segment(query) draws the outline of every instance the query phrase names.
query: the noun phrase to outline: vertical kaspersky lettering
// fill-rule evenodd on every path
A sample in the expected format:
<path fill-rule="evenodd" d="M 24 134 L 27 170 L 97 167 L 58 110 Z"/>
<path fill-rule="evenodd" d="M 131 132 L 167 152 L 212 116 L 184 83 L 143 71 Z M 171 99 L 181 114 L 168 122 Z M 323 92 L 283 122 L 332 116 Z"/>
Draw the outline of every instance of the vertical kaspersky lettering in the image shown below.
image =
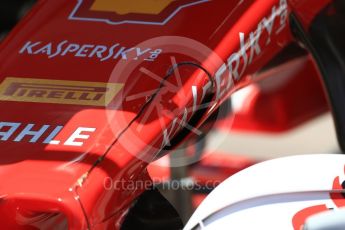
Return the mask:
<path fill-rule="evenodd" d="M 271 15 L 262 19 L 257 26 L 256 30 L 252 31 L 248 36 L 242 32 L 239 33 L 239 43 L 240 47 L 238 51 L 231 54 L 227 60 L 227 63 L 224 64 L 216 71 L 215 76 L 217 87 L 217 100 L 221 99 L 222 96 L 227 92 L 228 92 L 233 85 L 235 81 L 239 81 L 243 76 L 249 65 L 253 63 L 255 57 L 259 57 L 262 53 L 263 49 L 271 43 L 273 35 L 278 34 L 286 27 L 287 23 L 288 8 L 286 0 L 279 0 L 279 6 L 274 6 L 272 9 Z"/>
<path fill-rule="evenodd" d="M 79 127 L 65 138 L 65 140 L 61 139 L 56 139 L 63 131 L 64 126 L 40 125 L 30 123 L 25 125 L 25 124 L 14 122 L 0 122 L 0 141 L 11 141 L 23 143 L 25 142 L 32 143 L 37 143 L 53 145 L 60 145 L 61 143 L 65 146 L 82 147 L 87 140 L 91 138 L 91 134 L 95 132 L 97 128 L 85 127 Z M 66 136 L 65 132 L 63 136 Z"/>

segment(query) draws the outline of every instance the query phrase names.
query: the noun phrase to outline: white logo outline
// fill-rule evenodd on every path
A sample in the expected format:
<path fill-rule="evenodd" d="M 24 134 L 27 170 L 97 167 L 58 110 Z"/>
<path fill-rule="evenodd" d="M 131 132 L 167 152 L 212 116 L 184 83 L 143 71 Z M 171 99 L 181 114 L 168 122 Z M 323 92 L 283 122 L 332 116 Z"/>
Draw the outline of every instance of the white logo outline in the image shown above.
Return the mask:
<path fill-rule="evenodd" d="M 84 0 L 78 0 L 77 4 L 70 15 L 69 16 L 69 20 L 87 21 L 96 22 L 104 22 L 107 24 L 114 25 L 131 24 L 152 25 L 158 25 L 162 26 L 166 24 L 180 11 L 185 8 L 203 3 L 208 2 L 212 1 L 210 0 L 199 0 L 195 2 L 186 4 L 180 6 L 167 17 L 164 21 L 160 22 L 137 21 L 133 20 L 127 20 L 115 22 L 109 19 L 94 18 L 78 17 L 77 18 L 76 13 L 80 8 Z"/>

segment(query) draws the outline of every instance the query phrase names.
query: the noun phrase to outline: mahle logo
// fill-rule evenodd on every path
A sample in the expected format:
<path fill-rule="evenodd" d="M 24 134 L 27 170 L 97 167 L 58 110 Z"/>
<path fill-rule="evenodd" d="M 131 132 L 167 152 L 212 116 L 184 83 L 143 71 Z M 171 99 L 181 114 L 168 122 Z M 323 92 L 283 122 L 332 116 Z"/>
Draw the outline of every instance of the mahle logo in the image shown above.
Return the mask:
<path fill-rule="evenodd" d="M 97 106 L 107 106 L 122 88 L 124 84 L 110 83 L 89 82 L 73 81 L 53 80 L 18 78 L 9 77 L 4 80 L 0 86 L 0 100 L 3 101 L 28 102 L 41 103 L 66 104 L 74 105 Z"/>
<path fill-rule="evenodd" d="M 105 22 L 109 24 L 126 24 L 124 23 L 137 24 L 164 25 L 180 11 L 185 8 L 209 1 L 211 0 L 78 0 L 78 3 L 74 10 L 70 16 L 70 20 L 96 21 L 101 22 Z"/>

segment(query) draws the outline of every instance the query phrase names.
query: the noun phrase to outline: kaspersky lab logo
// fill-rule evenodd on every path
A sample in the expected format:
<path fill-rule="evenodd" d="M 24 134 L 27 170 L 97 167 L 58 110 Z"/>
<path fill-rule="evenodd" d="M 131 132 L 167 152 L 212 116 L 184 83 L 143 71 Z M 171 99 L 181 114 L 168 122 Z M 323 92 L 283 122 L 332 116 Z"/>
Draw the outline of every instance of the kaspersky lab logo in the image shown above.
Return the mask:
<path fill-rule="evenodd" d="M 136 24 L 159 25 L 163 25 L 165 24 L 183 9 L 189 7 L 206 2 L 211 0 L 79 0 L 69 18 L 71 20 L 77 20 L 88 21 L 103 22 L 114 25 L 125 24 Z"/>

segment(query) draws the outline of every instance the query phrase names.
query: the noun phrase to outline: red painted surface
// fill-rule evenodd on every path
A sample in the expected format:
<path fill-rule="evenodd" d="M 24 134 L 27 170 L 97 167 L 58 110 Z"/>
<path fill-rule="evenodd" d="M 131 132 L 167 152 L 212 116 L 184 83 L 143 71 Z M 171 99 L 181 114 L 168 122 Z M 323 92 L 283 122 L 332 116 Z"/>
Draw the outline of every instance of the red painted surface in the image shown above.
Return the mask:
<path fill-rule="evenodd" d="M 69 229 L 118 229 L 133 200 L 141 194 L 142 189 L 105 189 L 104 182 L 107 177 L 116 182 L 122 180 L 132 182 L 149 180 L 146 170 L 147 163 L 158 153 L 163 143 L 165 128 L 174 136 L 182 127 L 172 126 L 174 118 L 189 120 L 195 111 L 191 110 L 183 117 L 185 108 L 201 105 L 203 91 L 211 84 L 205 73 L 194 66 L 180 66 L 181 83 L 173 77 L 167 79 L 164 88 L 158 89 L 171 64 L 171 56 L 175 57 L 177 63 L 188 61 L 196 62 L 205 68 L 212 76 L 221 73 L 221 60 L 226 62 L 233 53 L 233 64 L 238 66 L 238 73 L 229 78 L 228 71 L 214 79 L 214 88 L 208 90 L 215 94 L 211 105 L 200 124 L 237 88 L 251 82 L 250 75 L 264 65 L 292 40 L 287 17 L 292 10 L 302 15 L 307 4 L 312 4 L 313 13 L 317 12 L 329 1 L 291 1 L 286 9 L 283 1 L 274 0 L 242 1 L 217 0 L 205 2 L 182 8 L 178 6 L 171 18 L 166 18 L 165 24 L 155 25 L 144 23 L 126 23 L 110 24 L 103 20 L 113 16 L 108 12 L 97 11 L 89 19 L 85 15 L 76 20 L 77 0 L 42 0 L 0 46 L 0 82 L 11 77 L 28 79 L 61 80 L 66 81 L 64 87 L 70 81 L 124 84 L 121 91 L 111 98 L 109 106 L 91 106 L 65 104 L 70 100 L 89 101 L 88 94 L 76 96 L 64 92 L 42 94 L 42 90 L 57 88 L 57 84 L 25 86 L 30 90 L 39 87 L 41 94 L 36 91 L 25 96 L 29 101 L 33 98 L 61 98 L 61 103 L 22 102 L 2 94 L 0 104 L 3 109 L 0 118 L 1 122 L 21 123 L 8 140 L 0 141 L 0 215 L 6 217 L 5 225 L 10 229 L 18 228 L 31 229 L 33 225 L 44 226 L 46 218 L 39 218 L 42 213 L 61 213 L 67 218 Z M 33 130 L 47 129 L 35 143 L 29 143 L 33 136 L 18 138 L 28 124 L 34 124 Z M 80 127 L 89 128 L 87 132 L 81 132 L 77 141 L 82 142 L 82 146 L 67 145 L 69 138 Z M 57 126 L 64 126 L 54 140 L 60 141 L 59 145 L 42 143 Z M 157 94 L 151 101 L 146 97 L 130 97 L 152 89 Z M 153 43 L 138 44 L 161 36 L 181 36 L 184 42 L 179 43 L 177 38 L 161 38 Z M 250 34 L 261 30 L 258 42 L 251 47 Z M 125 55 L 115 56 L 121 47 L 136 47 Z M 144 67 L 157 75 L 156 80 L 139 70 Z M 207 46 L 209 50 L 200 55 L 197 42 Z M 272 30 L 263 29 L 265 22 L 271 18 Z M 130 14 L 129 18 L 144 21 L 140 15 Z M 158 112 L 149 112 L 152 105 L 160 105 Z M 311 17 L 305 17 L 303 21 L 307 26 Z M 196 87 L 197 95 L 193 97 L 192 86 Z M 9 132 L 8 127 L 2 127 L 2 132 Z M 195 40 L 190 45 L 185 38 Z M 115 52 L 108 60 L 111 49 Z M 54 224 L 62 221 L 57 217 Z M 178 87 L 169 87 L 168 82 Z M 244 35 L 242 43 L 240 33 Z M 162 52 L 157 56 L 159 48 Z"/>
<path fill-rule="evenodd" d="M 240 110 L 234 112 L 224 119 L 217 122 L 215 127 L 228 132 L 232 130 L 252 132 L 283 132 L 291 129 L 329 110 L 327 100 L 320 79 L 319 73 L 313 64 L 312 60 L 308 57 L 301 57 L 271 69 L 255 76 L 256 79 L 262 79 L 261 81 L 251 86 L 250 92 L 243 101 Z M 231 126 L 227 126 L 230 122 Z"/>
<path fill-rule="evenodd" d="M 212 187 L 212 182 L 216 185 L 222 182 L 229 177 L 234 174 L 258 162 L 255 161 L 255 160 L 245 156 L 240 156 L 232 154 L 227 153 L 215 152 L 209 153 L 204 153 L 205 157 L 202 157 L 198 163 L 194 165 L 189 168 L 189 176 L 199 185 Z M 149 165 L 148 170 L 149 173 L 154 182 L 161 183 L 166 181 L 170 179 L 170 162 L 168 158 L 170 156 L 165 156 L 157 161 L 153 164 Z"/>

